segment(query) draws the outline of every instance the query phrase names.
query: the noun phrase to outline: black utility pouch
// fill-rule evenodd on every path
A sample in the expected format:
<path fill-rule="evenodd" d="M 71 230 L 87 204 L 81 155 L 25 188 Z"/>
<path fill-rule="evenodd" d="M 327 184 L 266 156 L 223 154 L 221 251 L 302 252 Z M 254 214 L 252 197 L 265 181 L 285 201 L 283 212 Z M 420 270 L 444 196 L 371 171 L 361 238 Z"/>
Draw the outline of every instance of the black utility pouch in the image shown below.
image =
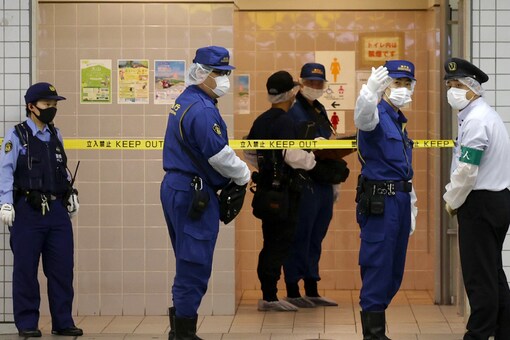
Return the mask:
<path fill-rule="evenodd" d="M 206 208 L 210 200 L 209 193 L 205 190 L 203 190 L 202 179 L 197 176 L 192 179 L 191 185 L 193 188 L 192 195 L 192 199 L 190 203 L 187 214 L 191 219 L 196 220 L 200 219 Z"/>
<path fill-rule="evenodd" d="M 373 215 L 380 215 L 384 213 L 385 199 L 385 195 L 377 194 L 370 196 L 370 214 Z"/>

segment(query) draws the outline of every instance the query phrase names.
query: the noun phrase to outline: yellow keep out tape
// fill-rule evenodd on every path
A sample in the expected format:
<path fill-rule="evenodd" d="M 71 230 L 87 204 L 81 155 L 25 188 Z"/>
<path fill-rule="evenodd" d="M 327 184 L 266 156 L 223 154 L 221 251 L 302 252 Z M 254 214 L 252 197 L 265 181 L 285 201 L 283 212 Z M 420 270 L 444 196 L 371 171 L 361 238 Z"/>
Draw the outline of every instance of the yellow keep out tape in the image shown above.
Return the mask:
<path fill-rule="evenodd" d="M 233 149 L 240 150 L 269 149 L 356 149 L 357 145 L 355 140 L 230 140 L 229 144 Z M 72 139 L 68 138 L 64 140 L 64 147 L 68 150 L 162 150 L 163 146 L 163 140 L 155 139 Z M 414 140 L 414 148 L 450 148 L 454 146 L 454 140 Z"/>
<path fill-rule="evenodd" d="M 356 149 L 357 145 L 355 140 L 230 140 L 229 144 L 233 149 L 240 150 L 267 149 Z M 65 149 L 85 150 L 162 150 L 163 146 L 163 140 L 130 140 L 126 139 L 120 140 L 111 140 L 105 139 L 101 140 L 93 139 L 89 140 L 85 139 L 65 139 L 64 143 Z M 454 146 L 454 140 L 414 140 L 414 148 L 449 148 Z"/>

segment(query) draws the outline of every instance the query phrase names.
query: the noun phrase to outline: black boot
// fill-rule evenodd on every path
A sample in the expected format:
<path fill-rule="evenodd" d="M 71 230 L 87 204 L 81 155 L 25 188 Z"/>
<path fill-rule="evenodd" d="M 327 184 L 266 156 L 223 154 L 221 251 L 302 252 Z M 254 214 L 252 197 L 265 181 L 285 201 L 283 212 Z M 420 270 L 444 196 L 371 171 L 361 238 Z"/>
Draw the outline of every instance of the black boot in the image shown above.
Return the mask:
<path fill-rule="evenodd" d="M 168 337 L 168 340 L 175 340 L 176 336 L 175 331 L 175 307 L 170 307 L 169 310 L 169 317 L 170 329 Z"/>
<path fill-rule="evenodd" d="M 175 333 L 176 335 L 175 340 L 203 340 L 196 335 L 196 331 L 197 317 L 193 318 L 180 318 L 175 316 L 174 320 L 175 324 Z"/>
<path fill-rule="evenodd" d="M 363 336 L 363 340 L 392 340 L 385 336 L 385 311 L 377 312 L 367 312 L 361 311 L 361 316 Z"/>

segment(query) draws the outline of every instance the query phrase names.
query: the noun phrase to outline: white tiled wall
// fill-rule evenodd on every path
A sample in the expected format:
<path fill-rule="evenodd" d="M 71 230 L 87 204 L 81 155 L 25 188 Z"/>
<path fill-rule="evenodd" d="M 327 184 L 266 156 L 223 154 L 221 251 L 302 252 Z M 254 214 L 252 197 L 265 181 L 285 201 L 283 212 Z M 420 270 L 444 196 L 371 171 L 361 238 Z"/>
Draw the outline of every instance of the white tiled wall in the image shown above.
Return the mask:
<path fill-rule="evenodd" d="M 504 121 L 510 134 L 510 0 L 472 0 L 472 59 L 474 64 L 477 65 L 489 75 L 490 79 L 487 85 L 483 84 L 486 91 L 486 97 L 491 105 L 493 105 Z M 507 278 L 510 278 L 510 234 L 506 240 L 504 247 L 503 258 Z"/>
<path fill-rule="evenodd" d="M 23 102 L 23 96 L 30 83 L 30 0 L 0 0 L 0 138 L 3 138 L 7 130 L 21 121 L 25 114 Z M 1 224 L 0 229 L 0 322 L 13 321 L 12 312 L 11 286 L 12 268 L 12 257 L 9 245 L 8 230 Z"/>

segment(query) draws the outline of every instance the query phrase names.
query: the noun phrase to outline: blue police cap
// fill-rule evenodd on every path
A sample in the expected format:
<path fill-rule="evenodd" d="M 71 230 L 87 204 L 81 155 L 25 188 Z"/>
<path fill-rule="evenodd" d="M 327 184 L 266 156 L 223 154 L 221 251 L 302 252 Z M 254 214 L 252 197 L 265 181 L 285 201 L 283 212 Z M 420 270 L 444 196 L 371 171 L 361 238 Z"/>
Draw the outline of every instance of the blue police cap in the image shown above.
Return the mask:
<path fill-rule="evenodd" d="M 32 85 L 28 88 L 24 97 L 26 104 L 30 103 L 34 103 L 41 99 L 57 100 L 57 101 L 61 100 L 65 100 L 66 98 L 58 95 L 56 90 L 54 86 L 48 83 L 44 82 L 40 82 Z"/>
<path fill-rule="evenodd" d="M 195 57 L 192 62 L 208 66 L 214 69 L 225 70 L 231 70 L 236 68 L 230 65 L 229 64 L 230 58 L 228 50 L 223 47 L 217 46 L 210 46 L 197 49 Z"/>
<path fill-rule="evenodd" d="M 449 58 L 444 65 L 445 71 L 446 73 L 444 79 L 456 79 L 460 78 L 469 77 L 477 81 L 481 84 L 487 82 L 489 78 L 487 74 L 471 63 L 465 60 L 458 58 Z"/>
<path fill-rule="evenodd" d="M 388 60 L 384 65 L 388 70 L 388 75 L 392 78 L 409 78 L 412 80 L 416 80 L 414 75 L 415 73 L 415 69 L 414 64 L 408 61 L 404 60 Z"/>
<path fill-rule="evenodd" d="M 302 67 L 300 75 L 301 79 L 318 80 L 327 81 L 325 77 L 325 69 L 324 65 L 317 63 L 307 63 Z"/>

